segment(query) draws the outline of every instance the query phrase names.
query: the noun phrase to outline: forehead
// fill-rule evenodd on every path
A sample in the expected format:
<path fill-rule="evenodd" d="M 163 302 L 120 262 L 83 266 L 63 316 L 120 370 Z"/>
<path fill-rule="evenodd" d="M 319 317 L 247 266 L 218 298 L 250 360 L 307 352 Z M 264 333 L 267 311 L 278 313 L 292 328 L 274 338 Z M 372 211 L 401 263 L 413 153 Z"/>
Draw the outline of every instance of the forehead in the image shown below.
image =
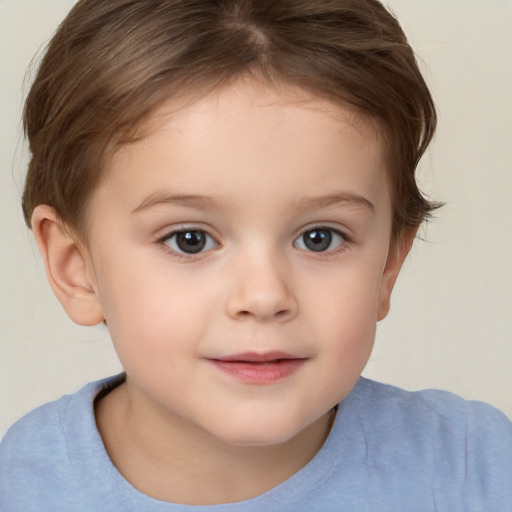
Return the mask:
<path fill-rule="evenodd" d="M 159 130 L 194 130 L 198 136 L 205 135 L 207 130 L 213 126 L 217 128 L 229 127 L 235 123 L 244 124 L 248 127 L 242 132 L 250 135 L 249 128 L 254 129 L 259 121 L 268 130 L 273 112 L 279 111 L 283 123 L 295 120 L 300 121 L 305 120 L 308 125 L 314 119 L 334 135 L 341 133 L 347 127 L 354 129 L 373 144 L 380 145 L 380 130 L 377 122 L 348 103 L 334 102 L 318 96 L 295 85 L 278 82 L 270 84 L 262 79 L 241 76 L 228 85 L 206 92 L 202 88 L 191 94 L 179 96 L 161 104 L 153 114 L 143 121 L 139 127 L 137 141 L 146 139 Z"/>
<path fill-rule="evenodd" d="M 290 86 L 272 86 L 248 80 L 242 80 L 199 98 L 191 96 L 188 101 L 170 101 L 162 105 L 145 123 L 136 142 L 122 146 L 111 159 L 106 182 L 115 183 L 115 189 L 124 191 L 134 202 L 160 188 L 174 188 L 181 193 L 214 193 L 221 197 L 259 194 L 264 201 L 279 190 L 283 198 L 288 194 L 290 201 L 296 196 L 327 194 L 334 173 L 339 179 L 331 185 L 349 192 L 354 188 L 373 196 L 375 201 L 386 201 L 388 186 L 381 146 L 375 125 L 352 108 L 321 99 L 299 88 Z"/>

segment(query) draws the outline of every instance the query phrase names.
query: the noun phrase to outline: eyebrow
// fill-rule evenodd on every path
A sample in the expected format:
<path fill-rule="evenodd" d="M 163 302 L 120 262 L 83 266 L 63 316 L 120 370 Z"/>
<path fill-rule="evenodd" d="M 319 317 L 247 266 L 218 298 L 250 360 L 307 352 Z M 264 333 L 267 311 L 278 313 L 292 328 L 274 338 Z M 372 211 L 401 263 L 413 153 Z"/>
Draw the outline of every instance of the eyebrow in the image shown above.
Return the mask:
<path fill-rule="evenodd" d="M 144 199 L 133 211 L 132 213 L 136 213 L 142 211 L 147 210 L 156 206 L 167 205 L 176 205 L 200 210 L 211 209 L 218 203 L 210 197 L 201 195 L 173 194 L 162 192 L 157 192 Z"/>
<path fill-rule="evenodd" d="M 209 196 L 184 194 L 172 194 L 160 191 L 153 194 L 143 200 L 132 212 L 133 213 L 144 211 L 157 206 L 166 205 L 175 205 L 200 210 L 212 209 L 218 206 L 218 202 Z M 296 201 L 294 207 L 299 210 L 312 210 L 345 204 L 360 205 L 375 213 L 375 206 L 366 198 L 358 194 L 345 192 L 341 192 L 325 196 L 303 198 Z"/>
<path fill-rule="evenodd" d="M 325 208 L 332 206 L 347 204 L 362 206 L 374 212 L 375 212 L 375 207 L 373 203 L 363 196 L 358 194 L 347 192 L 339 192 L 341 193 L 336 193 L 325 196 L 304 198 L 297 201 L 296 204 L 297 208 L 301 210 L 311 210 Z"/>

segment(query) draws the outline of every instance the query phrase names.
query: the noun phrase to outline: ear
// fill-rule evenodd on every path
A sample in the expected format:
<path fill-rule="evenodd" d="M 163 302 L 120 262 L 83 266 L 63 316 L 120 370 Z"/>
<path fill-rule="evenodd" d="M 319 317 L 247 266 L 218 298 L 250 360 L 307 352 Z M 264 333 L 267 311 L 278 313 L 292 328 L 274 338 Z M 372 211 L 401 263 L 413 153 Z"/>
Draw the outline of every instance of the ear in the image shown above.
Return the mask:
<path fill-rule="evenodd" d="M 39 205 L 34 210 L 31 221 L 34 235 L 43 259 L 48 280 L 55 294 L 70 318 L 79 325 L 95 325 L 101 323 L 104 318 L 93 280 L 94 273 L 85 248 L 78 243 L 77 238 L 72 236 L 67 228 L 54 209 L 47 205 Z"/>
<path fill-rule="evenodd" d="M 416 235 L 417 229 L 415 228 L 405 232 L 396 243 L 392 243 L 389 252 L 388 257 L 382 278 L 381 283 L 377 313 L 377 321 L 384 319 L 389 312 L 391 296 L 393 288 L 403 263 L 411 248 Z"/>

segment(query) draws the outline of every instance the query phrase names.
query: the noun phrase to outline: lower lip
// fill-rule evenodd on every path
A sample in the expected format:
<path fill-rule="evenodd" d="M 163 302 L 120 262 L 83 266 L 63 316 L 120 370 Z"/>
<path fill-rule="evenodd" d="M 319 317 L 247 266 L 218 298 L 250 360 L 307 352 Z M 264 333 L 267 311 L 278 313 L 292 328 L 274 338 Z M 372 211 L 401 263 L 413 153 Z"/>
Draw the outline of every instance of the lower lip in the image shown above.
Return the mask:
<path fill-rule="evenodd" d="M 210 360 L 217 368 L 233 377 L 240 382 L 252 384 L 270 384 L 286 378 L 294 373 L 305 363 L 306 359 L 283 359 L 274 361 L 253 363 L 240 361 L 230 361 Z"/>

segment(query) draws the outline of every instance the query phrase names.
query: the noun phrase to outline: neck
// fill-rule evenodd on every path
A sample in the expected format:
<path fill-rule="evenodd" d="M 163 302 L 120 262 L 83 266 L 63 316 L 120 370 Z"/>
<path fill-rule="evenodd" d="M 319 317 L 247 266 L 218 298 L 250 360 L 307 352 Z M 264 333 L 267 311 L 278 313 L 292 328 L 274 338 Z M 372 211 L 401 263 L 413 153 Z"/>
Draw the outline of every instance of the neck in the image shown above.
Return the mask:
<path fill-rule="evenodd" d="M 106 449 L 113 463 L 126 480 L 143 493 L 159 500 L 190 505 L 208 505 L 243 501 L 264 493 L 288 479 L 311 460 L 321 447 L 331 429 L 334 413 L 327 413 L 286 442 L 269 446 L 238 446 L 224 443 L 208 434 L 181 421 L 165 422 L 157 411 L 149 409 L 142 410 L 128 392 L 125 382 L 97 402 L 95 411 L 98 428 Z"/>

